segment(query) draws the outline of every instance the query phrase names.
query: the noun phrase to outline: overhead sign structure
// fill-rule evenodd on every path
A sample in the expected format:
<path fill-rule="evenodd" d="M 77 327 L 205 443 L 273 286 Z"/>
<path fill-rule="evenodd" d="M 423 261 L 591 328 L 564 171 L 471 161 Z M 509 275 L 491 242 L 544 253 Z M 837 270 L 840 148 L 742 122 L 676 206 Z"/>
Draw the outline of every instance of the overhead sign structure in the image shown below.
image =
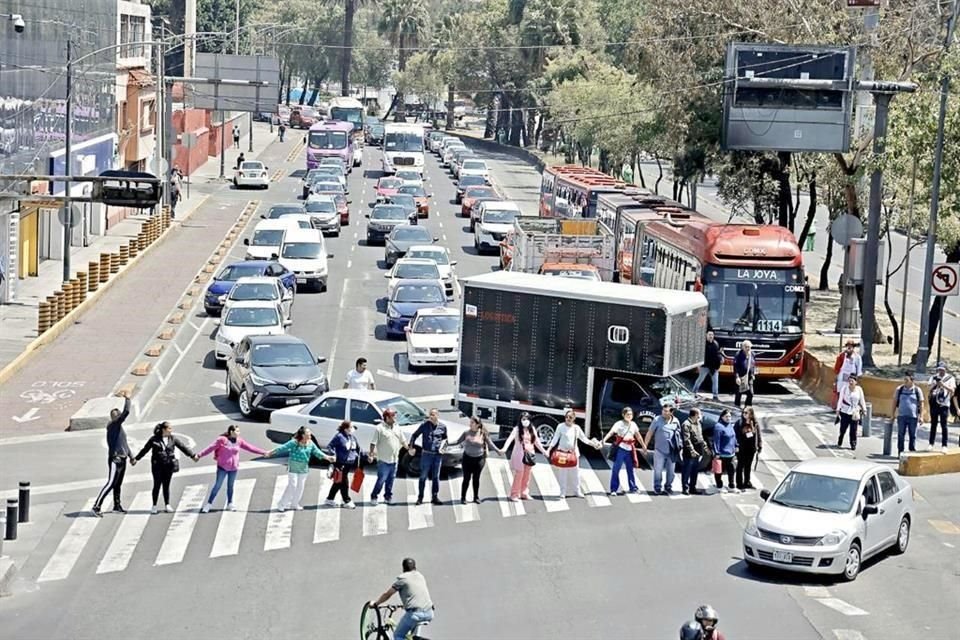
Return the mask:
<path fill-rule="evenodd" d="M 276 113 L 277 108 L 277 97 L 279 93 L 280 77 L 279 59 L 271 56 L 232 55 L 207 53 L 198 53 L 196 57 L 195 77 L 210 79 L 210 84 L 193 83 L 191 91 L 192 101 L 195 108 L 225 111 Z M 254 84 L 237 84 L 237 82 L 248 82 Z"/>
<path fill-rule="evenodd" d="M 936 296 L 956 296 L 960 295 L 960 263 L 943 263 L 934 265 L 932 272 L 931 282 L 932 294 Z"/>

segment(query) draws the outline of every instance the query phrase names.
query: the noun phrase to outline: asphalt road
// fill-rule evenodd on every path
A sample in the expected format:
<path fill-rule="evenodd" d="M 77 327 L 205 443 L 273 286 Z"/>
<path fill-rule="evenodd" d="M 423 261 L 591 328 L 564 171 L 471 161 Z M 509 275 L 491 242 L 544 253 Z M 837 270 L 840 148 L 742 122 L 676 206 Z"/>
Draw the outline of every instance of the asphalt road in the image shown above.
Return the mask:
<path fill-rule="evenodd" d="M 91 519 L 84 510 L 103 481 L 103 433 L 50 434 L 0 439 L 0 490 L 27 476 L 34 482 L 34 523 L 21 527 L 21 539 L 4 547 L 21 565 L 14 596 L 0 600 L 4 638 L 173 638 L 353 637 L 362 603 L 382 592 L 398 572 L 401 557 L 413 555 L 428 578 L 437 608 L 437 619 L 424 633 L 430 638 L 670 638 L 700 603 L 709 602 L 721 612 L 721 627 L 730 640 L 882 639 L 954 638 L 960 594 L 960 528 L 943 525 L 960 521 L 950 477 L 914 483 L 920 495 L 913 543 L 906 555 L 873 561 L 853 585 L 781 574 L 758 578 L 745 571 L 740 544 L 742 525 L 761 503 L 756 494 L 619 498 L 604 496 L 610 474 L 607 461 L 595 456 L 584 461 L 585 500 L 558 501 L 551 469 L 537 465 L 532 500 L 518 508 L 505 500 L 506 466 L 493 456 L 482 478 L 483 503 L 477 507 L 451 504 L 461 480 L 456 472 L 443 481 L 444 506 L 417 508 L 405 502 L 415 490 L 414 480 L 400 479 L 396 506 L 373 508 L 362 496 L 355 512 L 316 507 L 329 484 L 324 471 L 313 469 L 304 497 L 305 512 L 280 514 L 270 509 L 286 480 L 278 462 L 244 459 L 239 477 L 236 513 L 197 513 L 214 474 L 212 461 L 184 462 L 172 485 L 177 514 L 148 515 L 150 478 L 146 465 L 130 468 L 124 496 L 130 515 Z M 409 373 L 403 360 L 404 344 L 383 338 L 383 248 L 363 246 L 363 214 L 369 210 L 378 157 L 368 149 L 364 169 L 351 176 L 352 224 L 329 242 L 331 273 L 328 292 L 298 294 L 291 331 L 328 358 L 330 380 L 337 387 L 357 356 L 366 356 L 379 386 L 444 409 L 444 420 L 461 420 L 449 407 L 453 372 Z M 191 319 L 199 334 L 140 422 L 127 426 L 132 440 L 142 443 L 155 421 L 172 419 L 178 432 L 202 447 L 235 420 L 248 440 L 267 447 L 266 424 L 239 420 L 223 391 L 224 371 L 212 365 L 212 321 L 200 313 Z M 792 385 L 772 388 L 756 401 L 764 422 L 765 453 L 755 483 L 772 488 L 785 469 L 810 456 L 849 456 L 830 447 L 833 418 Z M 465 223 L 454 215 L 452 182 L 428 155 L 427 190 L 434 193 L 427 225 L 454 256 L 461 277 L 492 270 L 496 257 L 475 255 Z M 535 204 L 537 183 L 527 167 L 507 157 L 492 158 L 495 179 L 511 197 Z M 299 172 L 293 172 L 259 196 L 262 206 L 296 198 Z M 857 457 L 878 459 L 879 440 L 868 437 L 857 451 Z M 650 489 L 650 472 L 643 470 L 639 481 Z"/>

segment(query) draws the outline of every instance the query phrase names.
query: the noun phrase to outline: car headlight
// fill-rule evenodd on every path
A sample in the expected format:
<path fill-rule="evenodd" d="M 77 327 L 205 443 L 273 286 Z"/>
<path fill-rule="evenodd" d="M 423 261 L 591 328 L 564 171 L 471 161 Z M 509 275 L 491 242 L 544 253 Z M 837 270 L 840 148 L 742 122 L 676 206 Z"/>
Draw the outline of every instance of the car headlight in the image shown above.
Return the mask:
<path fill-rule="evenodd" d="M 759 537 L 759 531 L 757 525 L 756 517 L 752 517 L 748 522 L 745 528 L 745 534 L 755 537 Z"/>
<path fill-rule="evenodd" d="M 225 304 L 227 299 L 227 295 L 225 294 L 220 296 L 219 296 L 218 300 L 221 304 Z"/>
<path fill-rule="evenodd" d="M 412 347 L 411 350 L 412 353 L 425 354 L 429 353 L 429 348 L 419 347 Z"/>
<path fill-rule="evenodd" d="M 402 317 L 402 316 L 392 305 L 388 305 L 387 314 L 389 318 L 394 319 L 398 319 Z"/>
<path fill-rule="evenodd" d="M 323 385 L 326 379 L 324 375 L 319 375 L 321 376 L 309 380 L 304 384 L 313 385 Z"/>
<path fill-rule="evenodd" d="M 223 344 L 232 345 L 232 343 L 223 335 L 218 332 L 216 335 L 216 342 Z"/>
<path fill-rule="evenodd" d="M 824 536 L 817 542 L 817 546 L 835 546 L 840 544 L 846 536 L 846 532 L 839 530 L 834 530 Z"/>
<path fill-rule="evenodd" d="M 264 386 L 273 384 L 273 381 L 256 375 L 256 374 L 251 373 L 250 380 L 256 385 L 260 386 Z"/>

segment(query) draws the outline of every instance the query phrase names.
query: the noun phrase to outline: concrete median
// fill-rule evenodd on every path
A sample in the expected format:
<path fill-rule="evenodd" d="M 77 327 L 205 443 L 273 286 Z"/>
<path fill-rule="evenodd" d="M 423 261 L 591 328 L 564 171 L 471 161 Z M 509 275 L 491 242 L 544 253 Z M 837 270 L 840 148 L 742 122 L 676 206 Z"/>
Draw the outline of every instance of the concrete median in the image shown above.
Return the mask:
<path fill-rule="evenodd" d="M 960 449 L 952 451 L 942 452 L 915 452 L 903 454 L 899 461 L 899 473 L 904 476 L 922 476 L 952 473 L 960 473 Z"/>

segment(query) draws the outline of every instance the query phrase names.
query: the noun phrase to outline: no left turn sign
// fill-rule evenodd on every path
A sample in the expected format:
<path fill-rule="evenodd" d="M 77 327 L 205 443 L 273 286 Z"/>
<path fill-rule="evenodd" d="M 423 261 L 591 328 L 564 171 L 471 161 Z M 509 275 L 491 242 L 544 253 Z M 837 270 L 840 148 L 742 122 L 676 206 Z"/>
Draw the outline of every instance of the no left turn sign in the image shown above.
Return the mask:
<path fill-rule="evenodd" d="M 941 263 L 934 266 L 932 273 L 931 284 L 933 296 L 955 296 L 960 295 L 960 264 L 950 263 Z"/>

